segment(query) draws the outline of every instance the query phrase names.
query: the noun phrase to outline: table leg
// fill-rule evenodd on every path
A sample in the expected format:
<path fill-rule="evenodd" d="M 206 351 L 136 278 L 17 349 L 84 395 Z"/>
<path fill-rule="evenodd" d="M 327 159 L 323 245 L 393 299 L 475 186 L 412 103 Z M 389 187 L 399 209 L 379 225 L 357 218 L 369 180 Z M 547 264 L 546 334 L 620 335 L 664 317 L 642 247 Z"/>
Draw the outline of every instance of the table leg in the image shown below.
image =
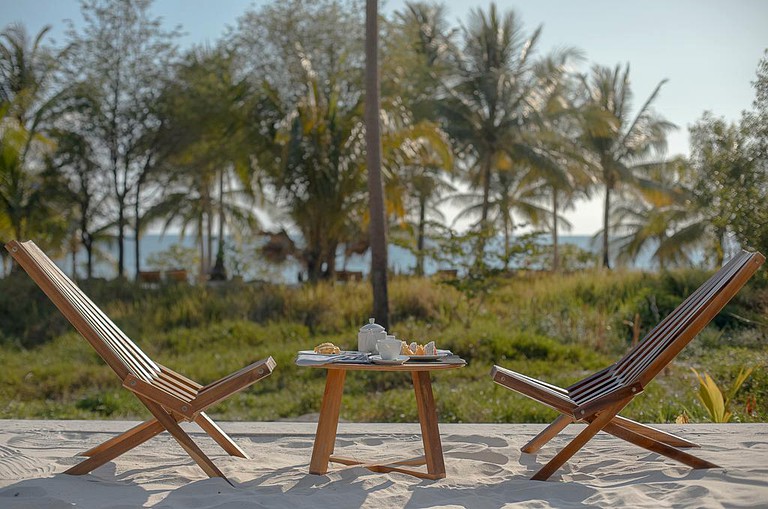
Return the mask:
<path fill-rule="evenodd" d="M 346 370 L 342 369 L 328 369 L 325 389 L 322 401 L 316 435 L 309 470 L 310 474 L 327 474 L 329 459 L 334 449 Z"/>
<path fill-rule="evenodd" d="M 422 435 L 427 468 L 428 473 L 437 478 L 444 478 L 446 474 L 438 425 L 438 420 L 429 371 L 413 371 L 412 376 Z"/>

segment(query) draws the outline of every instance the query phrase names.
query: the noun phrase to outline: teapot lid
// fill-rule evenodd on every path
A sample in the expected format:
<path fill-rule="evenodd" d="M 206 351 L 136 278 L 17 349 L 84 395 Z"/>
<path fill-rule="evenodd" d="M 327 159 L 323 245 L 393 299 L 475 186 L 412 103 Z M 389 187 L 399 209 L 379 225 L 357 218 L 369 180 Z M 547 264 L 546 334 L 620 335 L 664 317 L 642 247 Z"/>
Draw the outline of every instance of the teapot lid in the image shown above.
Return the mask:
<path fill-rule="evenodd" d="M 385 331 L 384 327 L 380 325 L 375 323 L 375 318 L 369 318 L 369 323 L 361 327 L 360 331 L 363 332 L 376 332 Z"/>

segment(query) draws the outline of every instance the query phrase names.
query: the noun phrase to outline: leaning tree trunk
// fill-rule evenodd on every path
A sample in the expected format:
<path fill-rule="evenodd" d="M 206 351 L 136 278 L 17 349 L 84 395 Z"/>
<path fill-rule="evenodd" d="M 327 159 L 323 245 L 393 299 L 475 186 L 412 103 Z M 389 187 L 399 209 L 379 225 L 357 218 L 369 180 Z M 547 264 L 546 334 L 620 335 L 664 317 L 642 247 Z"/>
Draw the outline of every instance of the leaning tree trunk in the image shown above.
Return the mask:
<path fill-rule="evenodd" d="M 366 29 L 365 52 L 366 57 L 365 80 L 365 113 L 368 183 L 370 214 L 369 232 L 371 251 L 371 277 L 373 292 L 373 315 L 384 328 L 389 328 L 389 315 L 387 281 L 387 246 L 383 191 L 381 172 L 381 145 L 379 121 L 379 109 L 378 32 L 378 0 L 366 0 Z"/>

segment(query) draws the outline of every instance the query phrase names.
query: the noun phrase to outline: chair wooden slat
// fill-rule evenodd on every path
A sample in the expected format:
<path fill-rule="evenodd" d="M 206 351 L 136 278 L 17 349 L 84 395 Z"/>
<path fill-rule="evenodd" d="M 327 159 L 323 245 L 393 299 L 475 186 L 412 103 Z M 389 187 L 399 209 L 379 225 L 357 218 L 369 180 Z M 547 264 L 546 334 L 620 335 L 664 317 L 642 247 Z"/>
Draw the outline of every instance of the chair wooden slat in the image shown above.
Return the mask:
<path fill-rule="evenodd" d="M 142 362 L 123 342 L 119 341 L 114 331 L 117 327 L 98 310 L 94 304 L 67 278 L 62 276 L 59 269 L 46 256 L 44 260 L 30 249 L 30 257 L 38 263 L 38 267 L 42 270 L 59 293 L 60 297 L 66 300 L 78 314 L 80 318 L 86 322 L 97 338 L 110 349 L 129 371 L 147 381 L 151 380 L 155 373 L 151 366 Z"/>
<path fill-rule="evenodd" d="M 569 388 L 569 395 L 582 405 L 590 401 L 604 396 L 611 391 L 627 386 L 635 382 L 638 375 L 674 341 L 695 316 L 708 306 L 738 270 L 745 265 L 750 257 L 749 253 L 744 252 L 732 259 L 649 332 L 641 342 L 614 365 L 601 372 L 597 376 L 589 377 Z"/>
<path fill-rule="evenodd" d="M 679 321 L 675 322 L 662 337 L 641 355 L 637 355 L 626 363 L 629 369 L 622 373 L 625 380 L 630 383 L 642 375 L 655 360 L 676 343 L 681 343 L 680 348 L 684 347 L 714 316 L 708 319 L 704 325 L 692 334 L 685 335 L 685 331 L 690 331 L 691 326 L 698 317 L 713 310 L 715 315 L 728 302 L 741 286 L 735 287 L 728 287 L 732 280 L 749 262 L 751 258 L 747 252 L 743 256 L 735 257 L 731 262 L 725 266 L 720 277 L 715 280 L 712 285 L 701 297 L 694 307 L 683 314 Z M 722 306 L 717 305 L 718 298 L 723 301 L 723 295 L 725 298 Z"/>
<path fill-rule="evenodd" d="M 83 307 L 87 308 L 94 324 L 99 324 L 104 332 L 106 338 L 117 348 L 145 371 L 154 375 L 160 371 L 157 365 L 105 315 L 47 256 L 33 244 L 30 249 L 40 265 L 50 270 L 61 283 L 69 288 L 71 297 L 81 303 Z"/>

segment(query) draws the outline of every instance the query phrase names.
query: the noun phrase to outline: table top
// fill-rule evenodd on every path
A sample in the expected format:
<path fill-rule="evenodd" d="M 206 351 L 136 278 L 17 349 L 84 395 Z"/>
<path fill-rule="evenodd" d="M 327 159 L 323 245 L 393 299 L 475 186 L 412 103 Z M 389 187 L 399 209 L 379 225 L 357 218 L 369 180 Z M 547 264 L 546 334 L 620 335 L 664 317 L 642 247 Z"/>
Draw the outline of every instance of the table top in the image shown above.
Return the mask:
<path fill-rule="evenodd" d="M 399 365 L 364 364 L 354 363 L 331 363 L 306 366 L 305 367 L 342 370 L 379 371 L 404 372 L 429 371 L 438 370 L 446 370 L 464 367 L 466 364 L 435 362 L 409 362 Z"/>

